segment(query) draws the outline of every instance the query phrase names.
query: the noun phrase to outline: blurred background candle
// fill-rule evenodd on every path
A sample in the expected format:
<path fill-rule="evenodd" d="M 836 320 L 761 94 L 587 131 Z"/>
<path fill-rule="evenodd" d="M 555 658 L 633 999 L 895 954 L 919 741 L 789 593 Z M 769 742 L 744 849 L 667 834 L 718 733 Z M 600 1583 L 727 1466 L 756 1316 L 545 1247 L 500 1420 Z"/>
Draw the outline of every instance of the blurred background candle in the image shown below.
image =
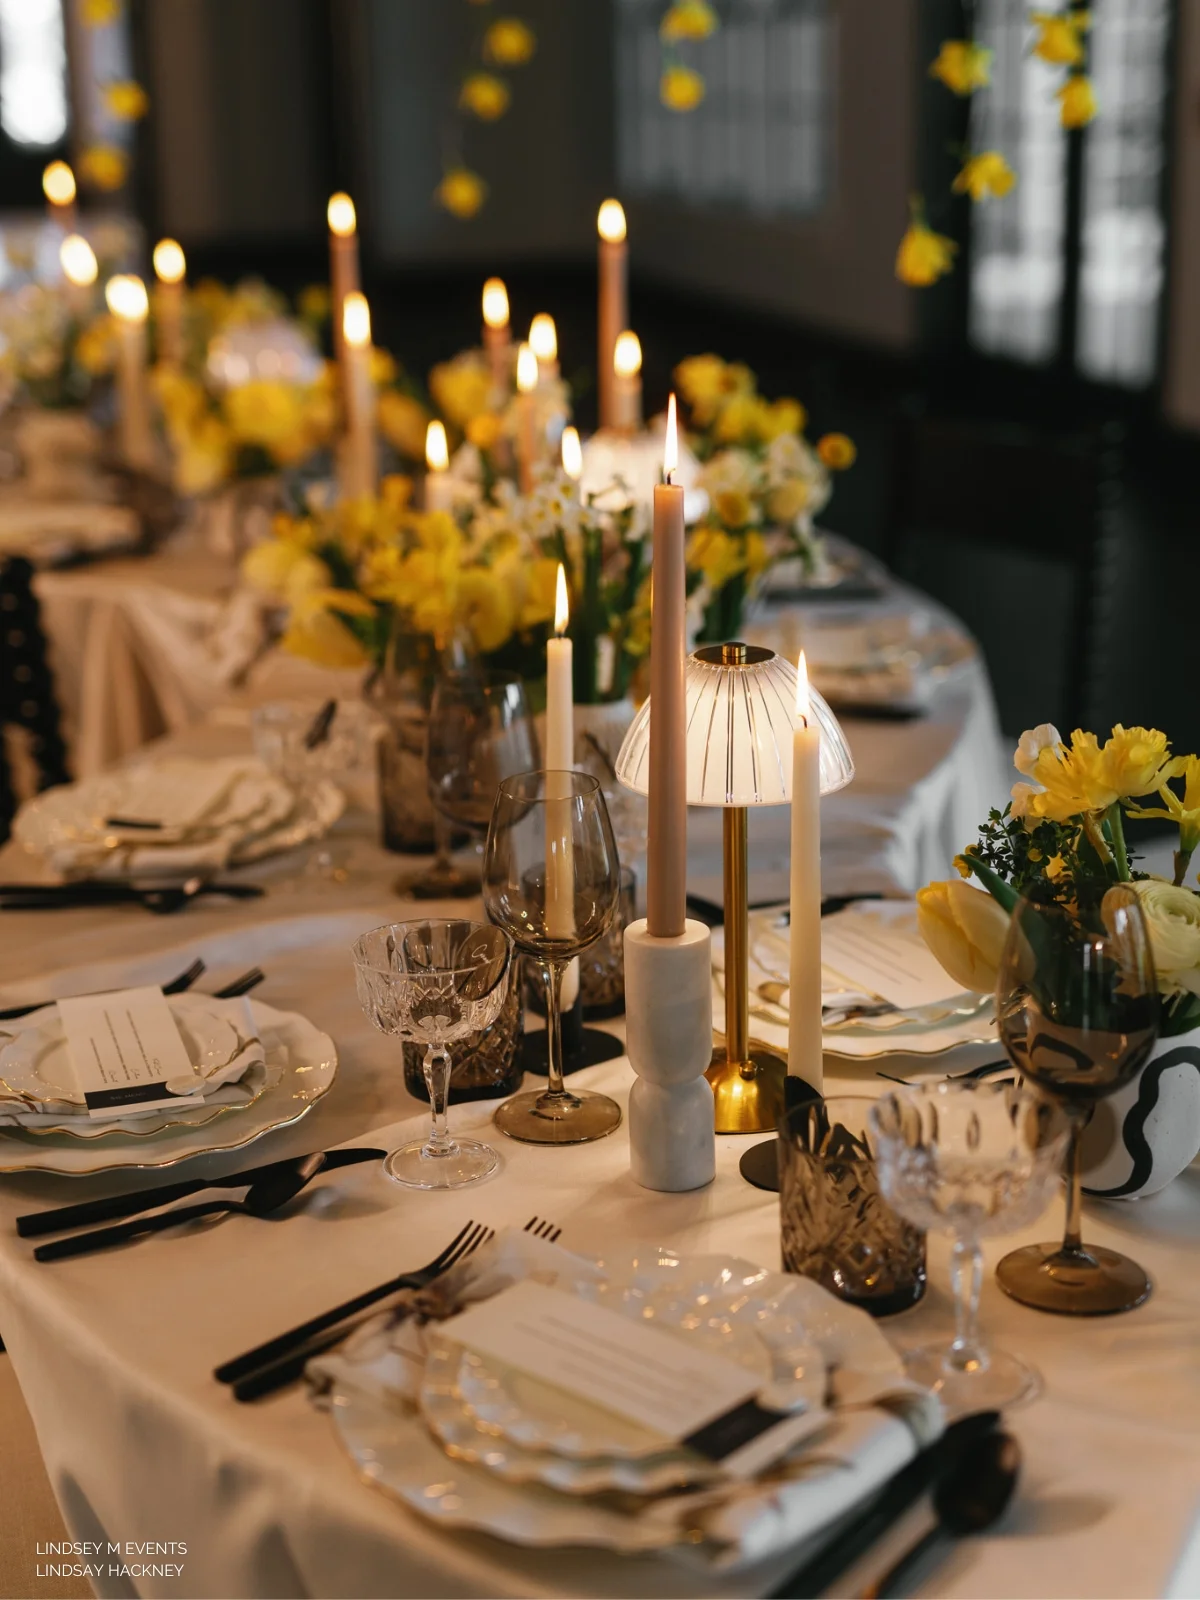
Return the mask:
<path fill-rule="evenodd" d="M 118 414 L 118 449 L 123 462 L 136 470 L 148 473 L 153 468 L 155 453 L 151 423 L 147 369 L 147 321 L 149 305 L 146 289 L 141 277 L 117 274 L 108 281 L 105 291 L 106 301 L 117 327 L 116 385 Z"/>
<path fill-rule="evenodd" d="M 360 268 L 355 206 L 349 195 L 339 191 L 330 197 L 327 208 L 330 251 L 330 310 L 334 352 L 338 365 L 344 392 L 347 379 L 344 358 L 343 328 L 345 300 L 348 294 L 360 291 Z"/>
<path fill-rule="evenodd" d="M 517 442 L 518 469 L 521 492 L 527 495 L 533 487 L 537 450 L 536 419 L 536 391 L 538 383 L 538 360 L 529 343 L 521 343 L 517 358 L 516 379 L 519 398 Z"/>
<path fill-rule="evenodd" d="M 684 490 L 671 481 L 679 462 L 675 394 L 670 395 L 664 451 L 664 483 L 654 488 L 650 670 L 652 707 L 650 729 L 647 852 L 647 927 L 651 936 L 675 938 L 684 934 L 686 917 L 686 712 L 685 691 L 686 635 L 685 631 Z"/>
<path fill-rule="evenodd" d="M 538 359 L 539 381 L 546 382 L 557 380 L 560 372 L 558 354 L 556 325 L 550 314 L 538 313 L 532 320 L 528 341 Z"/>
<path fill-rule="evenodd" d="M 565 570 L 560 562 L 557 574 L 554 636 L 547 641 L 547 679 L 545 757 L 547 775 L 547 931 L 568 934 L 574 931 L 573 886 L 570 869 L 570 789 L 560 776 L 573 768 L 574 730 L 573 707 L 573 645 L 565 633 L 569 622 L 569 604 Z"/>
<path fill-rule="evenodd" d="M 426 437 L 426 459 L 427 471 L 425 481 L 424 502 L 426 511 L 451 511 L 453 507 L 453 485 L 448 474 L 449 462 L 448 441 L 444 425 L 440 419 L 433 419 L 428 423 Z"/>
<path fill-rule="evenodd" d="M 820 733 L 811 715 L 806 660 L 803 650 L 799 657 L 795 724 L 794 728 L 791 809 L 788 1072 L 823 1093 L 820 829 Z"/>
<path fill-rule="evenodd" d="M 572 481 L 578 483 L 582 475 L 583 465 L 582 448 L 578 431 L 574 426 L 569 425 L 564 428 L 561 441 L 561 457 L 563 470 Z"/>
<path fill-rule="evenodd" d="M 613 367 L 613 418 L 611 426 L 616 431 L 629 435 L 640 431 L 642 423 L 642 382 L 641 377 L 642 355 L 641 346 L 636 334 L 628 329 L 619 334 L 614 348 Z"/>
<path fill-rule="evenodd" d="M 493 277 L 486 281 L 482 292 L 483 346 L 489 357 L 493 387 L 497 395 L 507 395 L 510 377 L 512 343 L 511 338 L 509 301 L 506 286 L 501 279 Z"/>
<path fill-rule="evenodd" d="M 49 219 L 60 224 L 67 233 L 73 233 L 76 228 L 76 181 L 71 167 L 63 160 L 55 160 L 45 167 L 42 181 L 43 191 L 47 201 L 47 214 Z"/>
<path fill-rule="evenodd" d="M 350 499 L 374 495 L 378 481 L 377 448 L 375 425 L 375 394 L 371 371 L 371 328 L 368 302 L 359 291 L 346 294 L 343 309 L 343 333 L 346 377 L 345 400 L 345 434 L 343 439 L 341 481 L 342 497 Z"/>
<path fill-rule="evenodd" d="M 157 244 L 153 253 L 153 263 L 156 276 L 155 303 L 157 354 L 159 360 L 174 367 L 182 364 L 184 353 L 183 320 L 186 261 L 182 248 L 174 239 L 164 239 Z"/>
<path fill-rule="evenodd" d="M 598 322 L 599 427 L 604 428 L 616 427 L 613 413 L 614 393 L 614 354 L 617 337 L 628 321 L 626 219 L 620 201 L 608 198 L 600 207 L 597 220 L 599 239 L 598 275 L 599 279 Z"/>
<path fill-rule="evenodd" d="M 86 316 L 91 308 L 98 271 L 97 259 L 88 241 L 79 234 L 70 234 L 62 242 L 59 253 L 61 266 L 68 285 L 67 298 L 73 315 L 80 318 Z"/>

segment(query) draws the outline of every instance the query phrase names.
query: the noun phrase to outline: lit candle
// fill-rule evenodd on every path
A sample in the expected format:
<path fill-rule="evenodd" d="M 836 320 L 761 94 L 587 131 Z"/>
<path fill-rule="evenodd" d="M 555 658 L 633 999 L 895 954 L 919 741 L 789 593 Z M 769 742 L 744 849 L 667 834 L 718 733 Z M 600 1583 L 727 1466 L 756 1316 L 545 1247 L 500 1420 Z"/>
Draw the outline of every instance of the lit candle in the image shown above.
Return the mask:
<path fill-rule="evenodd" d="M 798 663 L 796 715 L 793 736 L 790 879 L 788 1072 L 823 1093 L 820 826 L 820 733 L 811 712 L 806 660 L 802 650 Z"/>
<path fill-rule="evenodd" d="M 139 471 L 148 472 L 153 468 L 155 455 L 147 379 L 147 321 L 149 306 L 146 288 L 140 277 L 129 275 L 117 275 L 108 280 L 105 291 L 106 302 L 118 328 L 116 382 L 118 408 L 118 448 L 124 463 Z"/>
<path fill-rule="evenodd" d="M 686 653 L 685 615 L 686 583 L 684 552 L 684 490 L 671 481 L 678 462 L 676 405 L 673 393 L 669 401 L 664 456 L 664 483 L 654 488 L 650 671 L 652 708 L 650 731 L 647 854 L 647 927 L 654 937 L 673 938 L 684 934 L 686 915 L 686 709 L 684 684 Z"/>
<path fill-rule="evenodd" d="M 516 376 L 518 395 L 518 413 L 517 450 L 520 491 L 526 495 L 532 490 L 537 452 L 536 423 L 536 391 L 538 383 L 538 360 L 529 344 L 523 342 L 518 349 Z"/>
<path fill-rule="evenodd" d="M 426 447 L 425 510 L 452 512 L 454 498 L 452 481 L 449 476 L 449 455 L 446 431 L 441 419 L 432 419 L 427 426 Z"/>
<path fill-rule="evenodd" d="M 641 376 L 642 354 L 640 343 L 635 333 L 626 329 L 618 337 L 614 348 L 613 405 L 612 429 L 627 435 L 639 432 L 642 422 L 642 383 Z"/>
<path fill-rule="evenodd" d="M 573 651 L 571 639 L 565 636 L 570 615 L 565 570 L 560 562 L 557 575 L 554 637 L 547 641 L 546 661 L 547 669 L 545 752 L 547 776 L 546 870 L 547 874 L 547 931 L 561 935 L 574 932 L 572 861 L 570 842 L 571 790 L 561 775 L 572 770 L 574 742 L 573 711 Z"/>
<path fill-rule="evenodd" d="M 68 302 L 74 315 L 83 317 L 91 310 L 93 290 L 98 274 L 97 259 L 88 241 L 79 234 L 69 234 L 60 245 L 60 263 L 68 285 Z"/>
<path fill-rule="evenodd" d="M 489 358 L 493 388 L 497 396 L 507 395 L 509 389 L 512 353 L 509 301 L 505 284 L 501 279 L 493 277 L 486 280 L 482 294 L 483 344 Z"/>
<path fill-rule="evenodd" d="M 545 313 L 538 313 L 532 320 L 528 341 L 538 360 L 540 381 L 547 382 L 558 380 L 559 368 L 556 326 L 552 317 Z"/>
<path fill-rule="evenodd" d="M 614 351 L 618 335 L 628 324 L 626 218 L 620 202 L 609 198 L 600 207 L 597 220 L 599 239 L 598 361 L 599 391 L 599 425 L 603 428 L 616 426 L 613 410 Z"/>
<path fill-rule="evenodd" d="M 43 191 L 47 201 L 47 215 L 51 220 L 60 224 L 67 233 L 74 233 L 76 225 L 76 182 L 71 167 L 63 160 L 55 160 L 45 167 L 42 181 Z"/>
<path fill-rule="evenodd" d="M 374 495 L 378 483 L 377 449 L 375 426 L 375 393 L 371 370 L 371 331 L 369 305 L 361 292 L 352 291 L 346 295 L 343 308 L 343 335 L 346 383 L 345 392 L 345 430 L 341 468 L 341 486 L 344 499 L 354 499 Z"/>
<path fill-rule="evenodd" d="M 582 449 L 578 430 L 573 426 L 569 425 L 564 428 L 561 441 L 561 457 L 563 469 L 568 478 L 577 483 L 581 480 L 583 467 Z"/>
<path fill-rule="evenodd" d="M 155 304 L 157 335 L 157 353 L 160 361 L 173 366 L 182 364 L 184 351 L 183 330 L 183 298 L 186 261 L 182 247 L 173 239 L 162 239 L 153 251 L 153 263 L 156 275 Z"/>
<path fill-rule="evenodd" d="M 347 193 L 339 192 L 330 197 L 327 208 L 330 251 L 331 320 L 333 333 L 333 347 L 344 389 L 347 381 L 344 357 L 343 320 L 346 295 L 360 291 L 360 267 L 355 205 Z"/>

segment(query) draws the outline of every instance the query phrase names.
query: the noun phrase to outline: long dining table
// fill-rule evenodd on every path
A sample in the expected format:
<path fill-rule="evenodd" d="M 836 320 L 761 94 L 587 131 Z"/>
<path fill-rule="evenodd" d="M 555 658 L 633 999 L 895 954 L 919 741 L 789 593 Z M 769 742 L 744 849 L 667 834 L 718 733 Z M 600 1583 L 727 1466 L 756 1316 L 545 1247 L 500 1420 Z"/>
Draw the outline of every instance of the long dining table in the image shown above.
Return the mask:
<path fill-rule="evenodd" d="M 778 1200 L 743 1181 L 737 1163 L 753 1136 L 718 1139 L 716 1182 L 692 1194 L 653 1194 L 631 1180 L 625 1127 L 593 1144 L 553 1149 L 513 1144 L 489 1128 L 493 1101 L 453 1107 L 453 1126 L 491 1139 L 504 1157 L 500 1174 L 479 1187 L 441 1195 L 400 1190 L 372 1164 L 328 1174 L 274 1219 L 240 1217 L 159 1235 L 111 1252 L 40 1265 L 13 1227 L 18 1213 L 155 1181 L 154 1173 L 69 1180 L 45 1175 L 0 1178 L 0 1324 L 71 1539 L 174 1543 L 179 1573 L 144 1576 L 102 1572 L 91 1581 L 107 1596 L 730 1595 L 769 1593 L 789 1569 L 786 1557 L 718 1578 L 670 1560 L 515 1547 L 482 1534 L 441 1531 L 360 1478 L 325 1416 L 298 1386 L 253 1405 L 237 1405 L 211 1375 L 217 1362 L 397 1271 L 427 1262 L 468 1220 L 521 1227 L 534 1213 L 561 1226 L 563 1245 L 584 1252 L 627 1239 L 779 1262 Z M 1008 1301 L 988 1275 L 981 1308 L 986 1332 L 1039 1367 L 1045 1394 L 1010 1418 L 1026 1463 L 1017 1506 L 994 1532 L 953 1545 L 919 1592 L 966 1597 L 1191 1595 L 1200 1592 L 1200 1366 L 1194 1334 L 1200 1315 L 1200 1173 L 1188 1172 L 1160 1195 L 1137 1204 L 1088 1205 L 1086 1236 L 1136 1255 L 1155 1281 L 1151 1300 L 1123 1318 L 1097 1321 L 1047 1317 Z M 184 1174 L 219 1175 L 244 1165 L 353 1142 L 391 1148 L 420 1129 L 428 1111 L 405 1092 L 397 1043 L 373 1031 L 356 1000 L 348 946 L 367 927 L 412 916 L 480 914 L 479 902 L 405 902 L 391 887 L 404 863 L 375 844 L 377 818 L 352 808 L 334 832 L 345 870 L 336 884 L 285 857 L 241 871 L 269 892 L 255 903 L 197 903 L 171 921 L 132 907 L 2 915 L 2 1004 L 168 978 L 200 956 L 211 988 L 255 964 L 267 973 L 257 996 L 275 1008 L 302 1012 L 335 1040 L 340 1066 L 334 1088 L 303 1119 L 244 1150 L 189 1159 Z M 831 892 L 865 886 L 912 892 L 902 872 L 927 871 L 935 844 L 896 849 L 913 769 L 924 749 L 926 795 L 947 748 L 935 732 L 847 722 L 863 788 L 827 803 Z M 950 1333 L 947 1249 L 930 1240 L 930 1289 L 919 1307 L 883 1325 L 900 1346 Z M 954 1071 L 954 1057 L 854 1062 L 827 1057 L 827 1088 L 872 1096 L 883 1086 L 878 1067 L 901 1076 Z M 175 747 L 221 753 L 248 737 L 231 715 L 188 733 Z M 577 1078 L 626 1102 L 633 1075 L 623 1055 Z M 989 1263 L 1013 1244 L 1051 1236 L 1062 1221 L 1055 1211 L 1022 1234 L 990 1242 Z M 705 834 L 698 829 L 691 866 L 699 883 L 715 869 Z M 0 855 L 0 875 L 29 869 L 10 845 Z M 770 839 L 757 856 L 761 874 L 772 879 Z"/>

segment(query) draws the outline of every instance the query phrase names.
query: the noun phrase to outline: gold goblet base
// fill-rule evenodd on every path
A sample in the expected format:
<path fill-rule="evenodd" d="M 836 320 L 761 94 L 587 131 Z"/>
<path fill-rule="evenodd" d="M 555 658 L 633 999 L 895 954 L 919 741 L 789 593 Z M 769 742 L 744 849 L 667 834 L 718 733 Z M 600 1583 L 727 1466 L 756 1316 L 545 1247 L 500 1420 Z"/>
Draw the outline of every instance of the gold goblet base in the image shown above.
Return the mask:
<path fill-rule="evenodd" d="M 562 1145 L 594 1141 L 611 1133 L 619 1126 L 622 1114 L 620 1106 L 607 1096 L 583 1090 L 554 1093 L 548 1090 L 523 1092 L 504 1102 L 493 1116 L 496 1127 L 507 1136 L 522 1142 L 550 1145 Z"/>
<path fill-rule="evenodd" d="M 1013 1299 L 1032 1308 L 1065 1315 L 1093 1316 L 1117 1313 L 1139 1306 L 1150 1294 L 1151 1284 L 1144 1270 L 1130 1258 L 1102 1247 L 1084 1246 L 1078 1251 L 1067 1251 L 1059 1244 L 1041 1244 L 1023 1247 L 1006 1255 L 997 1266 L 996 1276 L 1001 1288 Z"/>
<path fill-rule="evenodd" d="M 764 1047 L 752 1044 L 744 1062 L 730 1061 L 724 1044 L 719 1044 L 705 1075 L 714 1093 L 714 1127 L 718 1134 L 769 1132 L 775 1130 L 783 1116 L 787 1066 L 785 1061 Z"/>

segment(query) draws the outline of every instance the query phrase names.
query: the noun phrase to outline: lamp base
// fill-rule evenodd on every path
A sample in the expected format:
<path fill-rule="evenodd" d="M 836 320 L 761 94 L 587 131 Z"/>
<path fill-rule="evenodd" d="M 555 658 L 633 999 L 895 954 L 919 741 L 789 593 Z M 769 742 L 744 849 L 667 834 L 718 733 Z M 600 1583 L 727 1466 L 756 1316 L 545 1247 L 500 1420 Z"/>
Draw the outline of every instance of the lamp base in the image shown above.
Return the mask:
<path fill-rule="evenodd" d="M 722 1044 L 715 1052 L 705 1075 L 714 1094 L 714 1127 L 718 1134 L 771 1132 L 776 1128 L 784 1112 L 787 1062 L 762 1046 L 751 1047 L 745 1062 L 731 1062 Z"/>

